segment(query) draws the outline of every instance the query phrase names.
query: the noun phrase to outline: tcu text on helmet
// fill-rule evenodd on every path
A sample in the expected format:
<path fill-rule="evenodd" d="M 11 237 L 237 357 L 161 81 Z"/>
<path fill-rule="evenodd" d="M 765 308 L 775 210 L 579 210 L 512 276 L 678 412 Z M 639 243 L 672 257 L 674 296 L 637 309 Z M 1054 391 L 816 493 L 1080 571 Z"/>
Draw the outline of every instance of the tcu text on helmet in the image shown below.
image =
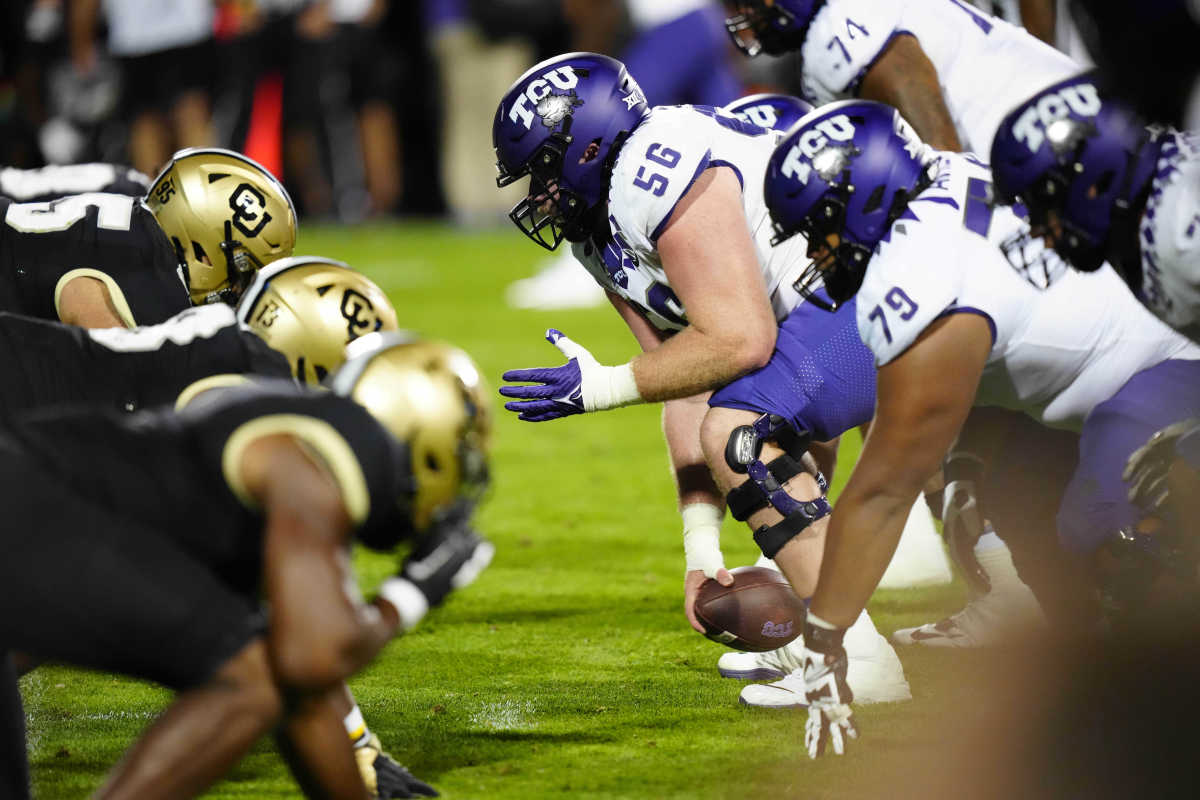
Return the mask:
<path fill-rule="evenodd" d="M 1032 152 L 1036 152 L 1045 140 L 1045 128 L 1055 121 L 1068 116 L 1071 112 L 1082 117 L 1095 116 L 1101 109 L 1101 100 L 1094 85 L 1083 83 L 1077 85 L 1065 87 L 1055 92 L 1046 94 L 1023 112 L 1013 125 L 1013 133 L 1016 139 L 1024 144 Z"/>
<path fill-rule="evenodd" d="M 848 142 L 853 139 L 855 128 L 846 115 L 839 114 L 820 121 L 799 135 L 795 143 L 789 150 L 781 167 L 781 172 L 785 177 L 794 178 L 802 183 L 807 182 L 812 169 L 810 161 L 821 149 L 832 142 Z"/>
<path fill-rule="evenodd" d="M 534 113 L 532 109 L 542 99 L 551 93 L 551 87 L 564 91 L 572 90 L 578 83 L 578 78 L 571 66 L 563 66 L 547 72 L 527 85 L 524 92 L 516 97 L 508 116 L 512 122 L 522 121 L 526 129 L 530 129 L 534 120 Z"/>
<path fill-rule="evenodd" d="M 765 128 L 773 128 L 778 121 L 778 110 L 768 103 L 764 103 L 746 107 L 732 114 L 745 122 Z"/>

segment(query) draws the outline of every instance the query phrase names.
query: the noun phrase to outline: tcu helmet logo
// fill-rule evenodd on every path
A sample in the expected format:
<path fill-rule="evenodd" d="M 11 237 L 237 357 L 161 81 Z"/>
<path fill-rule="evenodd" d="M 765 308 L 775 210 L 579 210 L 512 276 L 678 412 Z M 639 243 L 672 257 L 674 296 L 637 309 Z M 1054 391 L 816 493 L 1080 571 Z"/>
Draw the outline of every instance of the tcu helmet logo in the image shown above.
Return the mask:
<path fill-rule="evenodd" d="M 1013 125 L 1013 136 L 1032 152 L 1039 150 L 1046 138 L 1044 130 L 1055 121 L 1066 117 L 1072 113 L 1081 117 L 1091 117 L 1099 113 L 1102 105 L 1097 88 L 1093 84 L 1082 83 L 1072 86 L 1065 87 L 1055 92 L 1046 94 L 1023 112 Z"/>
<path fill-rule="evenodd" d="M 347 323 L 347 340 L 351 342 L 363 334 L 379 330 L 382 326 L 382 322 L 376 314 L 374 308 L 369 299 L 353 289 L 345 289 L 340 306 L 340 311 Z"/>
<path fill-rule="evenodd" d="M 822 120 L 800 134 L 795 143 L 788 151 L 781 167 L 781 173 L 786 177 L 793 178 L 802 183 L 806 183 L 813 169 L 812 160 L 822 149 L 835 142 L 851 142 L 856 129 L 845 114 L 838 114 Z"/>
<path fill-rule="evenodd" d="M 578 85 L 578 77 L 571 66 L 563 66 L 547 72 L 527 85 L 524 92 L 517 96 L 507 117 L 513 122 L 521 122 L 527 130 L 531 128 L 535 117 L 534 108 L 539 115 L 543 113 L 541 102 L 552 94 L 552 88 L 568 93 Z M 546 127 L 552 127 L 568 113 L 574 105 L 579 105 L 583 102 L 577 98 L 571 107 L 561 108 L 557 107 L 546 110 L 553 113 L 561 111 L 558 120 L 548 123 Z"/>
<path fill-rule="evenodd" d="M 233 212 L 232 225 L 248 237 L 255 237 L 272 218 L 265 210 L 265 196 L 249 183 L 241 183 L 234 190 L 229 199 L 229 206 Z"/>
<path fill-rule="evenodd" d="M 743 121 L 760 127 L 769 129 L 773 128 L 778 121 L 778 110 L 769 104 L 764 103 L 747 107 L 732 114 Z"/>

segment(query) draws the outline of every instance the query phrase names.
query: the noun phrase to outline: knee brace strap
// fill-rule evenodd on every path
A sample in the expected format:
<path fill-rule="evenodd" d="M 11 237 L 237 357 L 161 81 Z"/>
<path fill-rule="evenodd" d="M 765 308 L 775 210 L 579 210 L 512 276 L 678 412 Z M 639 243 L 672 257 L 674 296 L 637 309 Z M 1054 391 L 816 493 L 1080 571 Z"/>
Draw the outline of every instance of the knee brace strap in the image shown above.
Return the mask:
<path fill-rule="evenodd" d="M 731 490 L 726 497 L 726 501 L 734 520 L 745 521 L 751 515 L 769 504 L 769 493 L 776 490 L 794 476 L 806 470 L 801 460 L 785 453 L 766 465 L 766 470 L 775 483 L 762 486 L 752 478 L 748 478 L 745 482 Z M 815 478 L 823 493 L 828 491 L 828 484 L 823 474 L 817 472 Z"/>
<path fill-rule="evenodd" d="M 752 536 L 766 557 L 773 558 L 785 544 L 815 522 L 831 513 L 833 509 L 823 496 L 815 500 L 798 503 L 795 510 L 774 526 L 761 526 Z"/>

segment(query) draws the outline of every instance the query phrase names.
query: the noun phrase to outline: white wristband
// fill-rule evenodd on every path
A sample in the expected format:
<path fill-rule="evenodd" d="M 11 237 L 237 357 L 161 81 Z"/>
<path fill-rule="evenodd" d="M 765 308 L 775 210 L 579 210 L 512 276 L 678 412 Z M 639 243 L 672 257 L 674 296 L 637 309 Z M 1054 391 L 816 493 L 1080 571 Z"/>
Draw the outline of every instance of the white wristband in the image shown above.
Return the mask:
<path fill-rule="evenodd" d="M 700 570 L 709 578 L 715 578 L 717 570 L 724 567 L 723 557 L 719 547 L 720 535 L 720 527 L 724 514 L 723 509 L 707 503 L 694 503 L 683 507 L 681 511 L 686 567 L 687 571 Z"/>
<path fill-rule="evenodd" d="M 622 365 L 611 367 L 600 367 L 601 372 L 594 386 L 595 390 L 590 397 L 585 392 L 584 401 L 586 410 L 590 412 L 611 409 L 639 403 L 643 401 L 636 383 L 631 362 Z"/>
<path fill-rule="evenodd" d="M 407 632 L 416 626 L 426 614 L 429 608 L 428 602 L 423 592 L 413 583 L 407 579 L 399 577 L 391 577 L 384 581 L 379 590 L 378 594 L 395 608 L 400 619 L 400 628 L 402 632 Z"/>

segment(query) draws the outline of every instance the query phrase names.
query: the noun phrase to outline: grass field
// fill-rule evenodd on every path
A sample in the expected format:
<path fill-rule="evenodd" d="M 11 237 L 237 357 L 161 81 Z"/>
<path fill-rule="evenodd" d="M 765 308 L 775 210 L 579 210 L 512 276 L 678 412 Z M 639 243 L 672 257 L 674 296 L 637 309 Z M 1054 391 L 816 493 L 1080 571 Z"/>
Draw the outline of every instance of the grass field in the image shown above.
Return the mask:
<path fill-rule="evenodd" d="M 811 763 L 803 755 L 803 714 L 745 709 L 736 703 L 740 684 L 718 678 L 714 665 L 722 649 L 688 629 L 681 610 L 682 563 L 679 524 L 655 405 L 535 425 L 519 422 L 498 405 L 493 457 L 494 485 L 477 521 L 498 546 L 496 560 L 478 582 L 431 616 L 417 631 L 392 643 L 369 669 L 351 682 L 369 723 L 396 757 L 451 798 L 737 798 L 763 796 L 818 798 L 875 797 L 874 778 L 898 767 L 913 751 L 938 745 L 937 714 L 970 698 L 970 657 L 959 653 L 902 652 L 916 700 L 907 704 L 859 709 L 862 737 L 847 757 Z M 622 363 L 635 353 L 635 343 L 611 309 L 545 313 L 512 311 L 502 301 L 505 284 L 532 271 L 543 253 L 512 229 L 465 235 L 440 226 L 413 224 L 355 229 L 305 229 L 296 252 L 338 257 L 366 272 L 391 295 L 403 326 L 459 344 L 473 354 L 494 386 L 505 368 L 559 363 L 562 357 L 541 338 L 545 327 L 558 326 L 606 363 Z M 49 666 L 23 678 L 36 797 L 47 799 L 84 797 L 170 696 L 162 690 L 114 677 Z M 960 607 L 963 589 L 956 585 L 933 590 L 880 592 L 871 607 L 881 631 L 929 620 Z M 266 740 L 208 797 L 273 798 L 300 794 Z M 757 554 L 745 528 L 729 521 L 724 538 L 728 564 L 750 563 Z M 395 567 L 390 559 L 361 553 L 357 560 L 364 589 L 370 590 Z M 844 481 L 859 444 L 850 440 L 843 449 L 837 485 Z"/>

